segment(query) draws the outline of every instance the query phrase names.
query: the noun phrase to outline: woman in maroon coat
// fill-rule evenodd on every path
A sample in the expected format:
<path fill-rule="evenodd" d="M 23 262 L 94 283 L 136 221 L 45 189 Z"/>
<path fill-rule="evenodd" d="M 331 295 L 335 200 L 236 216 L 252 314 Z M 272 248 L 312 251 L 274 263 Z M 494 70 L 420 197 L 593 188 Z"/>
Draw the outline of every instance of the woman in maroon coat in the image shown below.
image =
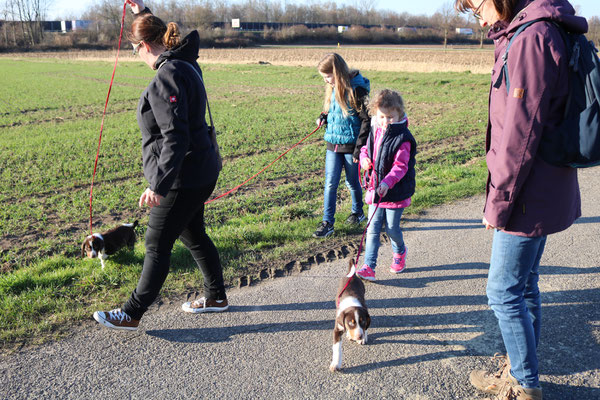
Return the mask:
<path fill-rule="evenodd" d="M 538 270 L 547 235 L 567 229 L 580 215 L 580 196 L 576 170 L 571 168 L 558 168 L 545 163 L 537 154 L 541 137 L 556 128 L 563 116 L 568 92 L 568 63 L 566 46 L 559 30 L 553 23 L 557 23 L 569 32 L 584 33 L 588 30 L 586 20 L 575 15 L 573 7 L 565 0 L 455 0 L 455 7 L 461 12 L 472 11 L 483 27 L 491 26 L 488 37 L 494 40 L 496 62 L 493 69 L 489 101 L 489 118 L 486 139 L 486 159 L 489 172 L 487 184 L 483 223 L 487 229 L 494 229 L 494 234 L 487 288 L 489 304 L 497 317 L 508 356 L 504 366 L 494 375 L 481 370 L 471 372 L 471 383 L 479 389 L 503 398 L 542 399 L 536 349 L 539 342 L 541 321 L 541 303 L 538 285 Z M 510 40 L 520 26 L 542 17 L 553 22 L 536 22 L 525 29 L 513 42 L 507 62 L 511 88 L 508 92 L 502 74 L 503 56 Z"/>

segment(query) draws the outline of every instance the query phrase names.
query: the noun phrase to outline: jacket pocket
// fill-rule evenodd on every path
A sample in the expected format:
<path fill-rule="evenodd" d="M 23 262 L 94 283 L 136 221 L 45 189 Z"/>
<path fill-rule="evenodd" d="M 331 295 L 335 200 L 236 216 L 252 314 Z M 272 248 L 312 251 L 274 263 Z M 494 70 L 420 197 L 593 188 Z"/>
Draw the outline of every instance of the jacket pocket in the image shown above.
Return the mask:
<path fill-rule="evenodd" d="M 158 159 L 160 157 L 161 151 L 162 146 L 159 145 L 158 141 L 155 141 L 151 143 L 150 148 L 151 154 Z"/>

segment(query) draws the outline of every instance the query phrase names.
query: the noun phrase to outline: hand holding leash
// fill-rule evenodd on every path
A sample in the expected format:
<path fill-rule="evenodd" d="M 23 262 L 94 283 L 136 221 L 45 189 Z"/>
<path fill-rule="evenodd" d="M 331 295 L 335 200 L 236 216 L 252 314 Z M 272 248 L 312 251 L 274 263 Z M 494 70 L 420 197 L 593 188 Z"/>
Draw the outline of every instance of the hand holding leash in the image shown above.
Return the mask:
<path fill-rule="evenodd" d="M 389 189 L 389 187 L 386 183 L 382 182 L 381 182 L 379 186 L 377 188 L 377 193 L 380 197 L 381 198 L 385 197 Z"/>
<path fill-rule="evenodd" d="M 316 121 L 317 126 L 321 127 L 322 125 L 326 124 L 327 120 L 327 114 L 328 113 L 322 112 Z"/>
<path fill-rule="evenodd" d="M 126 3 L 130 5 L 133 14 L 138 14 L 145 9 L 145 4 L 144 6 L 143 0 L 126 0 Z"/>
<path fill-rule="evenodd" d="M 367 171 L 371 169 L 372 167 L 372 161 L 368 158 L 363 158 L 360 163 L 363 170 Z"/>

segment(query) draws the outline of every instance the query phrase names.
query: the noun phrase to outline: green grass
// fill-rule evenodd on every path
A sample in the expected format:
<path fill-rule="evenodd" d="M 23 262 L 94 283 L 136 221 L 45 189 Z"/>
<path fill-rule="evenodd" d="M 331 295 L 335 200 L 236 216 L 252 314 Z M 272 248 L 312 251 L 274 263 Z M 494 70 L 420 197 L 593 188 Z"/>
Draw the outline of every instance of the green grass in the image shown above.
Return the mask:
<path fill-rule="evenodd" d="M 123 252 L 109 259 L 103 272 L 97 260 L 78 259 L 79 246 L 89 229 L 88 208 L 89 190 L 103 106 L 113 63 L 38 59 L 18 60 L 0 59 L 2 92 L 0 98 L 0 234 L 0 341 L 6 345 L 21 339 L 53 337 L 66 323 L 89 317 L 94 310 L 121 305 L 135 287 L 143 259 L 143 227 L 147 221 L 147 210 L 137 208 L 137 200 L 146 186 L 142 173 L 140 139 L 135 113 L 139 96 L 155 73 L 141 63 L 120 63 L 117 72 L 106 119 L 93 201 L 94 231 L 101 231 L 122 222 L 140 219 L 139 241 L 134 252 Z M 323 243 L 310 237 L 322 215 L 323 175 L 325 146 L 320 131 L 241 190 L 206 207 L 207 230 L 219 249 L 227 282 L 269 266 L 279 266 L 308 255 Z M 250 65 L 213 65 L 202 66 L 225 164 L 214 194 L 220 194 L 240 183 L 314 129 L 323 98 L 323 81 L 314 68 Z M 363 71 L 375 89 L 393 88 L 404 94 L 412 132 L 418 141 L 417 190 L 408 214 L 483 191 L 486 173 L 483 157 L 483 133 L 485 128 L 489 77 L 466 73 L 424 74 Z M 179 242 L 174 250 L 171 273 L 162 294 L 176 294 L 201 287 L 201 276 L 186 250 Z M 335 240 L 326 241 L 334 245 L 359 238 L 360 230 L 337 225 Z M 349 194 L 342 183 L 339 193 L 338 221 L 350 212 Z"/>

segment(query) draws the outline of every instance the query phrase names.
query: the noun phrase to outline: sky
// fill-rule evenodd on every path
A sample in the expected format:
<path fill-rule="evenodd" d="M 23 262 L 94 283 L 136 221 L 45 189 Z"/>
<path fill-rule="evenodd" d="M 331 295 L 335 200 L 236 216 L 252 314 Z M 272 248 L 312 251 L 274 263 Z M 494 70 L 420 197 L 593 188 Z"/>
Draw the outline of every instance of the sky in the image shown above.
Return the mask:
<path fill-rule="evenodd" d="M 453 0 L 423 0 L 419 1 L 409 0 L 375 0 L 376 9 L 388 9 L 399 13 L 403 12 L 407 12 L 414 15 L 432 15 L 446 3 Z M 82 0 L 75 2 L 72 0 L 49 0 L 53 5 L 48 10 L 48 20 L 61 19 L 67 17 L 80 17 L 82 13 L 95 3 L 95 0 Z M 600 0 L 572 0 L 571 3 L 575 6 L 580 6 L 580 14 L 585 17 L 600 16 Z M 356 4 L 359 0 L 348 0 L 344 1 L 338 0 L 337 4 Z M 293 0 L 286 0 L 289 5 L 297 2 Z M 297 1 L 305 5 L 306 1 Z"/>

